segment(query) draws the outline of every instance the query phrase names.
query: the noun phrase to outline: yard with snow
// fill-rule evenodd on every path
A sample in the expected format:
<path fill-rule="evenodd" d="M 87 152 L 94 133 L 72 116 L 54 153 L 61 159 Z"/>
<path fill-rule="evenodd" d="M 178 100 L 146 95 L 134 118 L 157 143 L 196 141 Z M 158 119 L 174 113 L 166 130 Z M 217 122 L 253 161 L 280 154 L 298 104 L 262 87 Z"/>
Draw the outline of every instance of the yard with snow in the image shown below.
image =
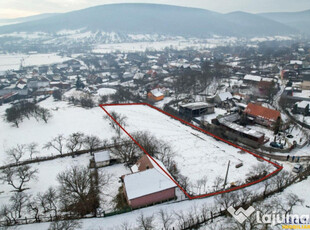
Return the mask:
<path fill-rule="evenodd" d="M 0 130 L 5 130 L 0 133 L 0 165 L 3 165 L 7 159 L 6 151 L 17 146 L 17 144 L 29 144 L 33 142 L 37 143 L 39 152 L 33 157 L 40 156 L 55 155 L 58 151 L 51 149 L 43 149 L 44 145 L 52 139 L 61 134 L 67 137 L 75 132 L 81 132 L 87 135 L 93 135 L 97 136 L 101 139 L 110 139 L 114 134 L 112 129 L 107 121 L 103 119 L 104 113 L 99 106 L 91 109 L 85 109 L 80 107 L 76 107 L 63 101 L 59 102 L 55 102 L 52 97 L 40 102 L 39 105 L 50 110 L 52 117 L 46 124 L 42 121 L 36 121 L 35 118 L 26 119 L 20 124 L 19 128 L 13 127 L 12 124 L 5 122 L 3 118 L 6 108 L 9 108 L 9 105 L 0 106 Z M 22 160 L 29 158 L 29 154 L 25 154 Z M 64 152 L 68 152 L 66 148 Z"/>
<path fill-rule="evenodd" d="M 190 183 L 189 192 L 196 195 L 203 194 L 213 191 L 213 185 L 217 178 L 224 179 L 228 163 L 230 160 L 230 167 L 227 182 L 227 184 L 235 183 L 237 185 L 243 184 L 247 175 L 252 169 L 253 166 L 259 163 L 268 164 L 270 163 L 259 161 L 253 156 L 227 144 L 217 140 L 209 136 L 183 124 L 176 120 L 171 118 L 156 110 L 144 105 L 131 105 L 127 106 L 106 106 L 105 108 L 109 112 L 115 111 L 127 117 L 125 128 L 130 134 L 137 131 L 147 131 L 158 139 L 163 140 L 170 144 L 175 154 L 174 159 L 181 174 L 189 178 Z M 206 184 L 198 186 L 202 179 L 206 179 Z M 243 167 L 235 168 L 239 163 L 243 163 Z M 276 170 L 272 166 L 271 171 Z"/>

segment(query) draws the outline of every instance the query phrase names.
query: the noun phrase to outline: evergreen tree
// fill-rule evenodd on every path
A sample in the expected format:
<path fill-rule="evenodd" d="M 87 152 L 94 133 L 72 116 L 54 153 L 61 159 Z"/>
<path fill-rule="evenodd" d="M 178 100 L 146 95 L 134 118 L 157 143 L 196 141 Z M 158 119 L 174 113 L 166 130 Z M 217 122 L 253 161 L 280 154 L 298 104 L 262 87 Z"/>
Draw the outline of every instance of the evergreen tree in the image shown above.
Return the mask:
<path fill-rule="evenodd" d="M 307 104 L 307 106 L 305 108 L 304 114 L 305 116 L 309 116 L 310 115 L 309 112 L 309 104 Z"/>
<path fill-rule="evenodd" d="M 295 104 L 292 111 L 293 114 L 297 114 L 298 113 L 298 109 L 297 104 Z"/>
<path fill-rule="evenodd" d="M 281 118 L 279 117 L 276 122 L 274 126 L 274 135 L 278 134 L 279 131 L 281 126 Z"/>
<path fill-rule="evenodd" d="M 84 88 L 84 85 L 80 78 L 80 76 L 78 76 L 76 82 L 76 88 L 78 89 L 80 89 Z"/>

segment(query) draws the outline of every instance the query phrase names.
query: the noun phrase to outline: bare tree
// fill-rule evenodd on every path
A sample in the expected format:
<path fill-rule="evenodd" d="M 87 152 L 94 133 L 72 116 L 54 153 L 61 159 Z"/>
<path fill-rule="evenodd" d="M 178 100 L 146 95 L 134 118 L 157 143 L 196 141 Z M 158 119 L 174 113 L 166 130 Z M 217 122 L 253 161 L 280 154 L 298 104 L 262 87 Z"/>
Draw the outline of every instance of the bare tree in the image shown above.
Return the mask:
<path fill-rule="evenodd" d="M 52 187 L 49 187 L 47 191 L 43 194 L 39 193 L 37 197 L 41 207 L 43 208 L 44 213 L 48 213 L 53 212 L 55 217 L 57 217 L 58 213 L 58 206 L 57 206 L 59 202 L 59 196 L 57 193 L 56 189 Z"/>
<path fill-rule="evenodd" d="M 113 110 L 110 114 L 118 123 L 119 124 L 115 123 L 117 122 L 111 121 L 111 123 L 110 123 L 113 129 L 117 132 L 118 136 L 120 136 L 120 132 L 121 130 L 120 126 L 124 127 L 125 125 L 126 127 L 126 121 L 127 117 L 118 113 L 114 111 Z M 107 116 L 105 118 L 109 119 L 111 117 Z"/>
<path fill-rule="evenodd" d="M 26 193 L 22 192 L 15 192 L 10 198 L 11 204 L 12 202 L 12 207 L 15 211 L 16 213 L 16 217 L 17 215 L 19 219 L 20 218 L 22 217 L 22 211 L 26 205 L 29 199 L 29 197 Z"/>
<path fill-rule="evenodd" d="M 38 222 L 40 221 L 39 215 L 40 217 L 40 203 L 38 199 L 38 196 L 34 196 L 34 197 L 29 198 L 29 200 L 27 204 L 27 210 L 29 214 L 33 215 L 33 217 L 37 223 Z"/>
<path fill-rule="evenodd" d="M 25 190 L 25 186 L 30 180 L 34 180 L 37 179 L 36 173 L 37 175 L 38 170 L 34 169 L 33 169 L 28 165 L 23 165 L 25 166 L 20 166 L 15 168 L 9 167 L 2 170 L 1 177 L 0 179 L 5 183 L 7 183 L 13 187 L 17 192 L 21 192 Z"/>
<path fill-rule="evenodd" d="M 155 154 L 159 153 L 160 146 L 161 144 L 159 140 L 156 140 L 158 139 L 150 134 L 151 133 L 145 132 L 137 132 L 132 135 L 134 139 L 138 142 L 149 155 L 154 156 L 155 156 Z M 166 146 L 165 147 L 162 143 L 162 150 L 164 150 Z"/>
<path fill-rule="evenodd" d="M 288 171 L 284 170 L 280 171 L 277 175 L 272 178 L 272 181 L 277 190 L 280 190 L 284 188 L 284 186 L 285 186 L 290 183 L 293 177 Z"/>
<path fill-rule="evenodd" d="M 269 171 L 270 173 L 272 166 L 269 164 L 263 163 L 259 163 L 251 167 L 251 169 L 247 175 L 247 182 L 250 182 L 255 181 L 262 178 L 268 174 Z"/>
<path fill-rule="evenodd" d="M 11 205 L 3 205 L 0 210 L 0 217 L 4 218 L 6 222 L 6 226 L 8 226 L 12 225 L 16 223 L 16 219 L 18 218 L 15 211 Z"/>
<path fill-rule="evenodd" d="M 86 148 L 89 149 L 91 154 L 93 153 L 93 150 L 101 146 L 102 142 L 97 136 L 91 135 L 87 135 L 84 139 L 83 141 Z"/>
<path fill-rule="evenodd" d="M 172 228 L 171 227 L 173 223 L 173 214 L 163 210 L 164 209 L 160 209 L 160 212 L 159 210 L 158 215 L 160 219 L 162 226 L 162 227 L 164 230 L 168 230 Z"/>
<path fill-rule="evenodd" d="M 98 194 L 101 188 L 105 187 L 109 182 L 109 175 L 98 175 L 98 177 L 95 181 L 94 175 L 89 168 L 80 166 L 73 166 L 73 167 L 63 172 L 58 174 L 57 179 L 60 184 L 59 191 L 61 195 L 60 199 L 65 210 L 71 211 L 82 216 L 89 213 L 94 212 L 98 206 Z"/>
<path fill-rule="evenodd" d="M 126 163 L 127 166 L 133 165 L 142 154 L 142 152 L 134 142 L 128 138 L 122 138 L 121 143 L 122 141 L 122 144 L 118 144 L 115 138 L 114 141 L 114 148 L 112 149 L 112 153 L 123 162 Z"/>
<path fill-rule="evenodd" d="M 235 204 L 238 204 L 240 206 L 244 206 L 250 202 L 255 196 L 255 194 L 250 190 L 244 189 L 240 189 L 242 190 L 237 191 L 236 199 L 237 203 Z"/>
<path fill-rule="evenodd" d="M 179 175 L 178 178 L 180 186 L 185 190 L 188 190 L 191 186 L 191 184 L 189 178 L 187 176 Z"/>
<path fill-rule="evenodd" d="M 174 212 L 174 213 L 176 217 L 178 229 L 186 229 L 188 220 L 188 217 L 182 210 L 178 212 Z"/>
<path fill-rule="evenodd" d="M 223 193 L 220 195 L 216 196 L 215 200 L 217 201 L 218 205 L 225 210 L 232 205 L 235 206 L 236 206 L 238 197 L 236 192 L 231 192 L 229 193 Z"/>
<path fill-rule="evenodd" d="M 79 151 L 82 147 L 84 143 L 84 134 L 80 132 L 76 132 L 76 133 L 71 134 L 67 139 L 66 147 L 72 152 L 74 152 Z"/>
<path fill-rule="evenodd" d="M 48 149 L 52 148 L 58 151 L 60 154 L 61 156 L 63 153 L 64 143 L 66 139 L 64 137 L 62 134 L 59 134 L 58 136 L 54 138 L 45 145 L 44 148 Z"/>
<path fill-rule="evenodd" d="M 36 113 L 38 117 L 39 116 L 46 124 L 48 121 L 52 116 L 52 115 L 48 109 L 40 107 L 41 108 L 38 108 Z"/>
<path fill-rule="evenodd" d="M 265 198 L 267 194 L 270 190 L 270 186 L 271 187 L 273 183 L 272 184 L 272 180 L 268 179 L 267 179 L 263 181 L 264 190 L 263 191 L 263 195 Z"/>
<path fill-rule="evenodd" d="M 198 191 L 199 194 L 201 194 L 201 189 L 204 194 L 206 192 L 206 188 L 207 182 L 208 181 L 206 176 L 203 176 L 202 178 L 196 181 L 196 187 Z"/>
<path fill-rule="evenodd" d="M 27 147 L 26 147 L 29 153 L 31 159 L 33 158 L 33 154 L 39 153 L 38 152 L 37 150 L 38 144 L 33 142 L 29 144 L 28 143 Z"/>
<path fill-rule="evenodd" d="M 141 229 L 146 230 L 150 230 L 154 229 L 153 220 L 154 222 L 154 216 L 151 216 L 145 217 L 142 212 L 141 212 L 139 216 L 138 215 L 137 220 L 138 228 Z"/>
<path fill-rule="evenodd" d="M 127 222 L 123 222 L 120 227 L 119 229 L 122 230 L 132 230 L 133 229 L 131 225 Z"/>
<path fill-rule="evenodd" d="M 218 191 L 222 189 L 223 187 L 224 179 L 222 177 L 218 176 L 217 176 L 214 181 L 213 183 L 213 187 L 214 191 Z"/>
<path fill-rule="evenodd" d="M 17 164 L 18 163 L 19 163 L 21 159 L 24 155 L 26 150 L 26 145 L 22 144 L 18 144 L 17 146 L 8 150 L 7 153 L 9 161 L 12 162 L 12 161 Z"/>

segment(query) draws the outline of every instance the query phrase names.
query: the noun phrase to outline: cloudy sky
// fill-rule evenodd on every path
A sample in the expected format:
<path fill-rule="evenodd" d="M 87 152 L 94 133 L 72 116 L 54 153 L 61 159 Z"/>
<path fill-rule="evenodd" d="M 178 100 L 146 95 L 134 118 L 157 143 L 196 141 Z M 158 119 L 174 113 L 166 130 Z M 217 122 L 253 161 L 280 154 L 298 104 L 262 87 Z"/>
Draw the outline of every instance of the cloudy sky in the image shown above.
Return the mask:
<path fill-rule="evenodd" d="M 244 11 L 253 13 L 266 12 L 293 11 L 300 11 L 310 9 L 310 0 L 0 0 L 0 18 L 10 18 L 21 17 L 44 13 L 61 12 L 66 12 L 103 4 L 120 3 L 131 3 L 135 2 L 152 3 L 156 3 L 176 5 L 203 8 L 223 13 L 235 11 Z"/>

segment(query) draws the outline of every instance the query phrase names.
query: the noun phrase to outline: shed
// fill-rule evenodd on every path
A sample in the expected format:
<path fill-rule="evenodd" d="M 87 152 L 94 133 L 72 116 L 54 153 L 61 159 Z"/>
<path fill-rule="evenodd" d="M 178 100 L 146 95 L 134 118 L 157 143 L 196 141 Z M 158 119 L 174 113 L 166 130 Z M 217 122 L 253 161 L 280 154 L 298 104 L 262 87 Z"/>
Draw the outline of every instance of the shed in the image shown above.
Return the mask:
<path fill-rule="evenodd" d="M 110 152 L 108 151 L 102 151 L 94 153 L 94 160 L 97 168 L 98 167 L 102 167 L 106 166 L 110 164 Z"/>
<path fill-rule="evenodd" d="M 184 104 L 179 106 L 179 112 L 184 115 L 191 117 L 196 117 L 207 114 L 211 114 L 214 113 L 214 106 L 215 105 L 204 102 L 192 102 L 194 103 L 190 103 Z"/>

